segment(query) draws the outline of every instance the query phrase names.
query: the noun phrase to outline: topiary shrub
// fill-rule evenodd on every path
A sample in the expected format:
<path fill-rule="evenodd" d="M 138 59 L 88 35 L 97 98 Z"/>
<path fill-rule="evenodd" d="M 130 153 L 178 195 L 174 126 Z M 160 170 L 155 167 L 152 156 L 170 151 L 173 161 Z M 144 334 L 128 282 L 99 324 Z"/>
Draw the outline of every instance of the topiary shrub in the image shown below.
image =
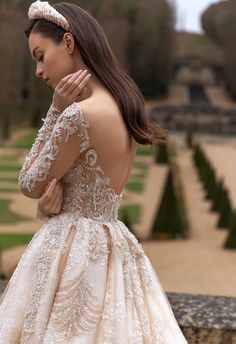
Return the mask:
<path fill-rule="evenodd" d="M 231 220 L 230 223 L 229 234 L 224 244 L 224 248 L 235 249 L 236 249 L 236 212 L 235 210 L 232 214 Z"/>
<path fill-rule="evenodd" d="M 157 163 L 164 164 L 168 164 L 169 162 L 169 155 L 167 143 L 159 143 L 156 147 L 155 162 Z"/>
<path fill-rule="evenodd" d="M 132 223 L 131 222 L 129 213 L 128 209 L 124 207 L 122 210 L 122 221 L 125 225 L 130 231 L 137 239 L 139 242 L 139 239 L 134 230 L 133 229 Z"/>
<path fill-rule="evenodd" d="M 173 172 L 171 168 L 170 168 L 165 185 L 161 201 L 153 226 L 151 230 L 151 238 L 155 239 L 168 238 L 175 238 L 183 234 L 185 229 L 182 220 L 179 206 L 174 183 L 173 176 Z"/>
<path fill-rule="evenodd" d="M 232 208 L 228 192 L 226 188 L 225 189 L 224 187 L 223 192 L 219 205 L 219 212 L 220 214 L 218 222 L 217 227 L 222 228 L 229 228 L 230 226 L 231 221 L 232 217 Z"/>
<path fill-rule="evenodd" d="M 224 190 L 225 192 L 224 186 L 223 179 L 221 179 L 217 182 L 216 186 L 215 193 L 214 191 L 212 206 L 211 210 L 216 212 L 220 212 L 220 207 L 222 200 L 222 199 L 224 196 Z"/>
<path fill-rule="evenodd" d="M 185 135 L 185 142 L 187 147 L 191 149 L 194 147 L 193 136 L 193 132 L 192 127 L 188 127 Z"/>

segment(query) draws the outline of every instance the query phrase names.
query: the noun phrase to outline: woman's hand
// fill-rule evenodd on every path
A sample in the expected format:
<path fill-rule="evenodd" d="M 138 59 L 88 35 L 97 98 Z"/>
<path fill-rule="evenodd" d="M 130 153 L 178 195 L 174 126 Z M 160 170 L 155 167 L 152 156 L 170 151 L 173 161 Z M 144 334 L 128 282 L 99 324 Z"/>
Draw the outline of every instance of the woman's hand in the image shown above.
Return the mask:
<path fill-rule="evenodd" d="M 61 112 L 66 108 L 76 101 L 81 101 L 83 96 L 85 86 L 91 75 L 92 74 L 87 74 L 87 70 L 81 71 L 83 70 L 79 70 L 78 72 L 71 74 L 68 75 L 61 79 L 61 80 L 56 87 L 53 94 L 53 99 L 52 103 L 55 108 Z"/>
<path fill-rule="evenodd" d="M 37 214 L 39 218 L 44 218 L 44 217 L 60 213 L 63 200 L 63 187 L 61 182 L 59 181 L 57 182 L 55 178 L 47 185 L 47 186 L 43 194 L 39 200 L 38 203 L 38 210 Z"/>

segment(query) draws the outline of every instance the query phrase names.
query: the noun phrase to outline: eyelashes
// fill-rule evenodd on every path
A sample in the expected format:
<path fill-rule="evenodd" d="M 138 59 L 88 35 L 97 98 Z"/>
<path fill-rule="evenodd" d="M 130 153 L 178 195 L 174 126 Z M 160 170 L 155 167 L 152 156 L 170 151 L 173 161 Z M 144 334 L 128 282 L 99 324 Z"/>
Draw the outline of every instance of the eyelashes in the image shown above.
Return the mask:
<path fill-rule="evenodd" d="M 43 61 L 43 56 L 42 54 L 38 60 L 39 61 Z"/>

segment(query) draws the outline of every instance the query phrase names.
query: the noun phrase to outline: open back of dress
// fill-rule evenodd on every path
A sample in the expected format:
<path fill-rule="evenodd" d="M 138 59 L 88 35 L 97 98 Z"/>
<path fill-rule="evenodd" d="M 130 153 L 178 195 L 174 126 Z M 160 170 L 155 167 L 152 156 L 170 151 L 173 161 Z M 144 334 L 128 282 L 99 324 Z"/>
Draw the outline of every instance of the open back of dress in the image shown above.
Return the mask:
<path fill-rule="evenodd" d="M 37 156 L 36 151 L 39 145 L 37 140 L 28 156 L 20 174 L 19 182 L 21 186 L 27 186 L 29 190 L 38 182 L 45 179 L 59 155 L 58 151 L 63 143 L 69 142 L 68 137 L 76 133 L 80 138 L 80 154 L 62 178 L 64 185 L 64 197 L 62 213 L 46 218 L 43 225 L 33 237 L 15 270 L 1 299 L 0 310 L 0 344 L 11 344 L 15 343 L 26 344 L 60 344 L 183 344 L 187 343 L 177 323 L 167 298 L 149 260 L 135 237 L 118 217 L 118 211 L 121 194 L 117 194 L 111 186 L 109 177 L 107 177 L 99 164 L 96 150 L 90 146 L 89 126 L 78 103 L 76 103 L 59 116 L 51 134 L 47 134 L 47 141 L 43 150 Z M 29 159 L 35 159 L 30 168 Z M 42 134 L 39 139 L 45 140 Z M 64 137 L 60 137 L 62 130 Z M 67 145 L 68 155 L 70 149 Z"/>

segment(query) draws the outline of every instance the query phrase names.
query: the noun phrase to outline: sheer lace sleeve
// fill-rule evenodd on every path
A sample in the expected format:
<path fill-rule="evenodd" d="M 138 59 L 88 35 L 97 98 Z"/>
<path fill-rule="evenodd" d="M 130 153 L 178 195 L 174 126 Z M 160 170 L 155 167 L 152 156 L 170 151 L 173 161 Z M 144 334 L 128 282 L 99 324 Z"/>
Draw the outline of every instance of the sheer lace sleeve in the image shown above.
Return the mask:
<path fill-rule="evenodd" d="M 36 138 L 34 143 L 31 148 L 30 152 L 27 154 L 21 171 L 21 175 L 23 175 L 29 168 L 37 157 L 39 153 L 44 145 L 49 139 L 51 135 L 52 131 L 53 128 L 61 112 L 56 109 L 52 104 L 49 109 L 45 118 L 41 118 L 44 124 L 43 125 L 39 130 Z"/>
<path fill-rule="evenodd" d="M 87 129 L 90 125 L 85 121 L 83 113 L 78 103 L 74 103 L 63 111 L 57 120 L 50 135 L 45 134 L 41 138 L 39 142 L 44 142 L 43 147 L 29 167 L 26 160 L 25 162 L 19 176 L 19 184 L 23 193 L 29 197 L 36 198 L 40 198 L 40 197 L 48 183 L 50 181 L 54 178 L 60 179 L 67 171 L 71 167 L 73 163 L 79 156 L 89 145 L 89 141 Z M 31 161 L 33 156 L 34 152 L 29 155 Z M 35 141 L 35 148 L 39 144 Z"/>

